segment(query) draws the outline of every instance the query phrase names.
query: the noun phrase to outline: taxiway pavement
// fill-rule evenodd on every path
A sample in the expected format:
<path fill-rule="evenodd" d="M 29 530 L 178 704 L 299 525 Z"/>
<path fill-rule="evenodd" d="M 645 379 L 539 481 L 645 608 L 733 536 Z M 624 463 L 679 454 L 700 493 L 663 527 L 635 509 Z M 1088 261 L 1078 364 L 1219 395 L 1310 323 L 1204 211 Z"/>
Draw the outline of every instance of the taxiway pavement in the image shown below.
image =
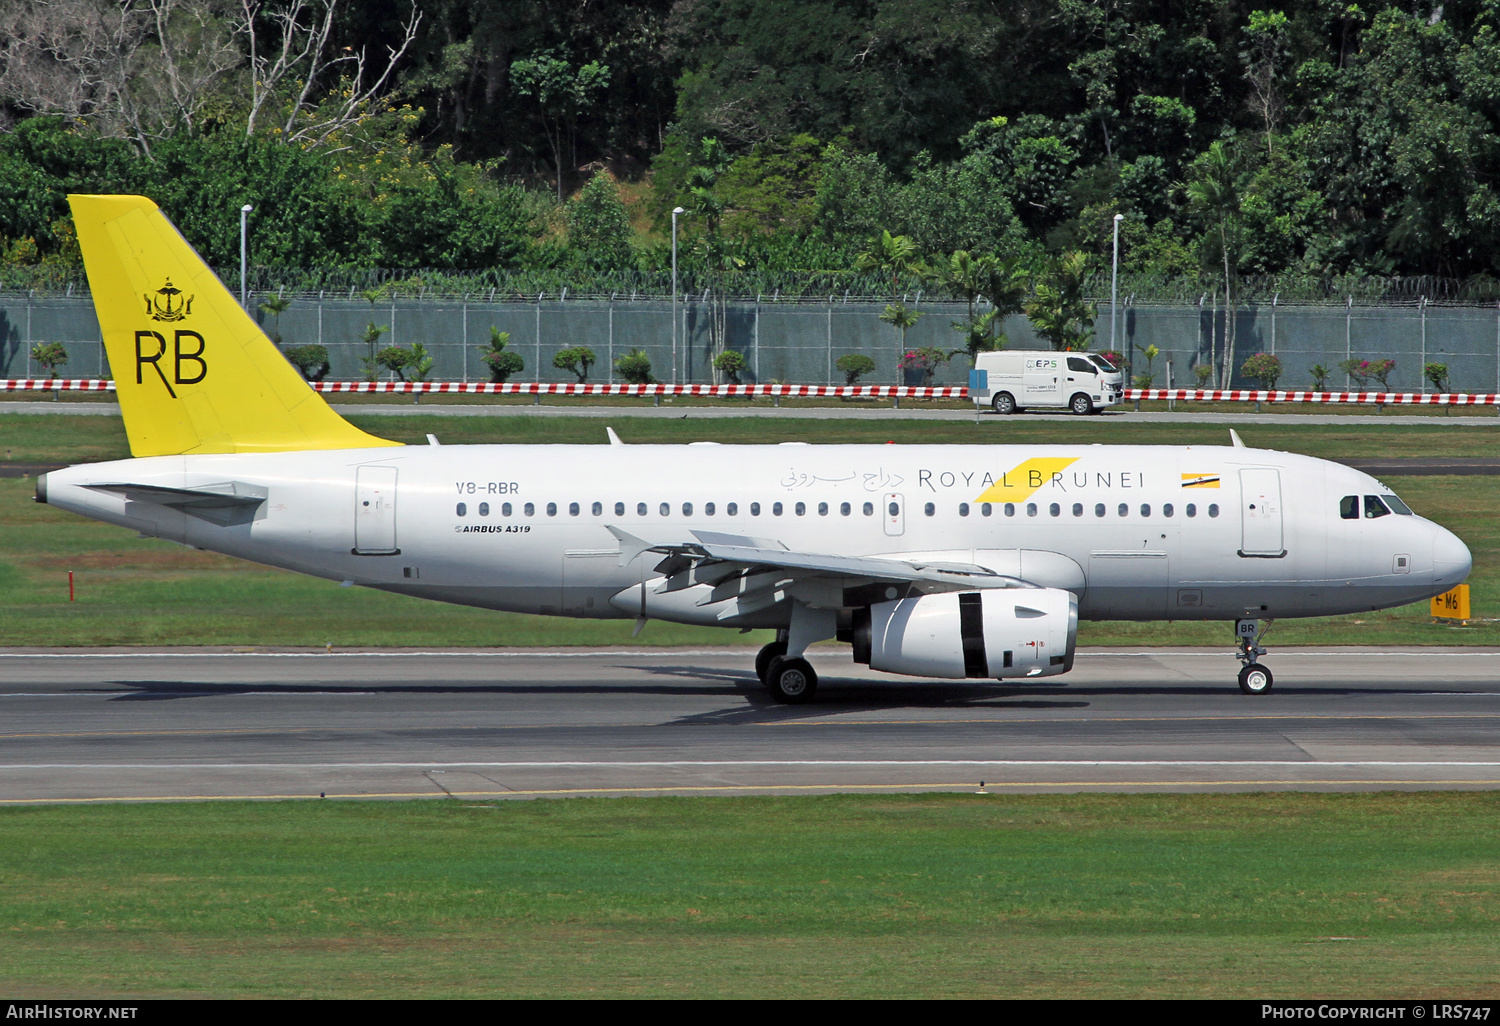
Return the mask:
<path fill-rule="evenodd" d="M 773 703 L 754 679 L 749 648 L 442 652 L 6 651 L 0 654 L 0 803 L 26 803 L 180 799 L 364 797 L 484 800 L 567 795 L 789 793 L 934 790 L 1009 792 L 1080 790 L 1343 790 L 1500 788 L 1500 652 L 1489 649 L 1282 649 L 1267 658 L 1278 679 L 1269 696 L 1244 696 L 1233 683 L 1237 662 L 1224 650 L 1087 650 L 1057 683 L 975 684 L 890 677 L 851 663 L 847 647 L 812 650 L 823 681 L 816 704 L 789 707 Z"/>

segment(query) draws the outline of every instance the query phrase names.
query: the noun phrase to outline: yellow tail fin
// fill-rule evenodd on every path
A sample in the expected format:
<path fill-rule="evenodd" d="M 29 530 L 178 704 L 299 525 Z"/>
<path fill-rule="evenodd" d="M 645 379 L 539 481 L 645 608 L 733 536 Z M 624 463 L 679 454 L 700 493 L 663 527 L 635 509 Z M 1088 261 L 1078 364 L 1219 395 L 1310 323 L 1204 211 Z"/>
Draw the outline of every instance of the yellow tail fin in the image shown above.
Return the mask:
<path fill-rule="evenodd" d="M 154 203 L 145 197 L 72 195 L 69 200 L 133 456 L 377 447 L 399 445 L 362 432 L 340 417 L 301 378 Z"/>

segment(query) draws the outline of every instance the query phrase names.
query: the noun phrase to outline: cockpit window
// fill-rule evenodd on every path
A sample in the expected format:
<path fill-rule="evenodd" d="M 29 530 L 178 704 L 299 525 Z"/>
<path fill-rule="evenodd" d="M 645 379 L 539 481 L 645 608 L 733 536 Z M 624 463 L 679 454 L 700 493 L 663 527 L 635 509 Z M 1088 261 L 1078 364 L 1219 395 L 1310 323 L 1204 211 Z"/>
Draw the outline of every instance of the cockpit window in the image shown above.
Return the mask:
<path fill-rule="evenodd" d="M 1364 500 L 1364 518 L 1376 518 L 1390 515 L 1390 511 L 1378 495 L 1365 495 Z"/>
<path fill-rule="evenodd" d="M 1385 503 L 1394 513 L 1401 515 L 1414 515 L 1413 511 L 1401 500 L 1393 494 L 1387 494 L 1380 497 Z"/>
<path fill-rule="evenodd" d="M 1339 503 L 1340 515 L 1342 519 L 1359 519 L 1359 496 L 1355 495 L 1350 495 L 1342 498 Z"/>

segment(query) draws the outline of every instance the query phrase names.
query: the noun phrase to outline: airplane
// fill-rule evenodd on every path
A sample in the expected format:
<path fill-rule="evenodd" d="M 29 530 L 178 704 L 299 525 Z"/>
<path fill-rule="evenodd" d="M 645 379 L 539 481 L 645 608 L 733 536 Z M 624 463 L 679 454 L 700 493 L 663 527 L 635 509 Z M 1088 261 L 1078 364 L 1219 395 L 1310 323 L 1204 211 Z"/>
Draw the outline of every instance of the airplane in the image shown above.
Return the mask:
<path fill-rule="evenodd" d="M 1189 445 L 626 445 L 608 428 L 609 445 L 409 445 L 376 438 L 345 421 L 301 378 L 152 201 L 140 196 L 69 196 L 131 450 L 130 459 L 68 467 L 37 478 L 36 500 L 147 535 L 344 583 L 473 607 L 583 618 L 656 620 L 778 632 L 755 658 L 756 673 L 776 702 L 812 701 L 819 679 L 806 654 L 813 642 L 841 639 L 870 670 L 954 680 L 1033 680 L 1072 669 L 1079 619 L 1232 621 L 1242 692 L 1265 695 L 1274 685 L 1261 642 L 1272 619 L 1368 612 L 1448 592 L 1468 575 L 1472 556 L 1460 538 L 1416 513 L 1370 475 L 1329 461 L 1243 446 Z"/>

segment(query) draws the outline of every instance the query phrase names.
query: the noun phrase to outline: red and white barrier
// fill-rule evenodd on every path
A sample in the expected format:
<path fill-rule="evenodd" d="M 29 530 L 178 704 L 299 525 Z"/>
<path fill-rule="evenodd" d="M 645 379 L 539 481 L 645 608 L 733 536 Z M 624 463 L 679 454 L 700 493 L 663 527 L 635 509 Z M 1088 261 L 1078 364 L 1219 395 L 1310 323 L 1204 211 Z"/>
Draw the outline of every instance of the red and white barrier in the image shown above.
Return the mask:
<path fill-rule="evenodd" d="M 464 382 L 345 382 L 311 382 L 312 388 L 323 393 L 623 396 L 649 397 L 674 396 L 727 397 L 968 399 L 967 387 L 768 385 L 579 384 Z M 1500 405 L 1500 394 L 1383 392 L 1332 392 L 1264 390 L 1126 389 L 1122 398 L 1128 401 L 1319 403 L 1324 404 L 1478 406 Z M 0 379 L 0 391 L 115 391 L 114 381 L 103 379 Z"/>

